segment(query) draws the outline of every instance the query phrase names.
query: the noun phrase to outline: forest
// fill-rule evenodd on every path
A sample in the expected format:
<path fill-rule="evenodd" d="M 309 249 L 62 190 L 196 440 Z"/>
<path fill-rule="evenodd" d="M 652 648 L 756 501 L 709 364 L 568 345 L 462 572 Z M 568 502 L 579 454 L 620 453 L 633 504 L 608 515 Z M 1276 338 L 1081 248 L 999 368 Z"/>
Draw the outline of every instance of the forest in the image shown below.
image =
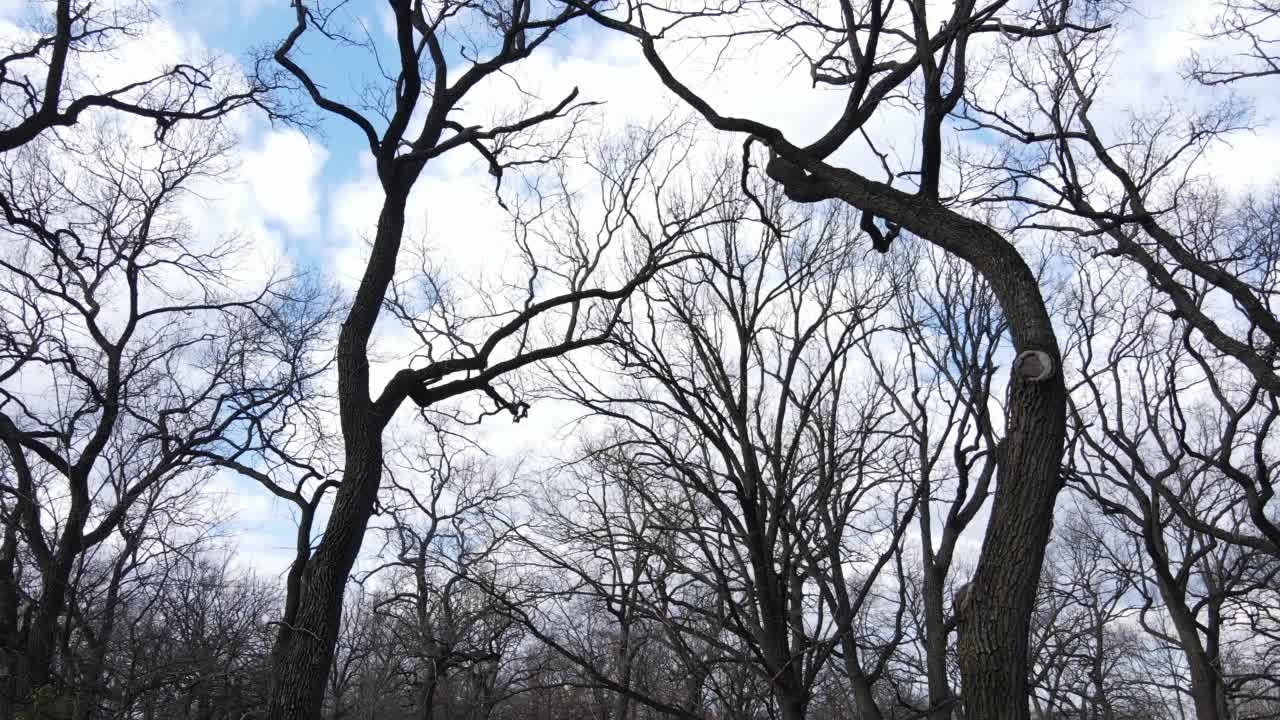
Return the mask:
<path fill-rule="evenodd" d="M 1280 717 L 1280 54 L 1280 2 L 1272 0 L 102 0 L 8 0 L 0 17 L 0 720 L 1274 720 Z"/>

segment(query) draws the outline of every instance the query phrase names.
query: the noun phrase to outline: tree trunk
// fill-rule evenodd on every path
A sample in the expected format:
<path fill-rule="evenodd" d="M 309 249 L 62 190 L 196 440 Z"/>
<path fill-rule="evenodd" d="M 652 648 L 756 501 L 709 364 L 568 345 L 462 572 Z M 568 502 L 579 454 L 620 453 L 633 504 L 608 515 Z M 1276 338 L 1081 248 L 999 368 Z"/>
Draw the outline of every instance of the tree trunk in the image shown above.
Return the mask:
<path fill-rule="evenodd" d="M 1218 655 L 1214 647 L 1206 647 L 1199 634 L 1199 628 L 1195 617 L 1187 606 L 1183 594 L 1167 574 L 1157 571 L 1158 586 L 1178 635 L 1183 653 L 1187 661 L 1190 678 L 1190 690 L 1194 705 L 1197 720 L 1227 720 L 1230 716 L 1226 701 L 1226 692 L 1219 666 L 1212 660 Z"/>
<path fill-rule="evenodd" d="M 805 720 L 806 711 L 805 710 L 806 702 L 801 698 L 790 696 L 784 696 L 781 700 L 781 714 L 782 720 Z"/>
<path fill-rule="evenodd" d="M 872 687 L 866 680 L 865 676 L 860 671 L 855 675 L 850 674 L 850 681 L 855 704 L 858 710 L 859 720 L 882 720 L 883 716 L 876 701 Z"/>
<path fill-rule="evenodd" d="M 952 716 L 951 705 L 952 697 L 946 667 L 947 643 L 943 601 L 944 571 L 937 567 L 931 553 L 927 553 L 924 570 L 923 591 L 926 655 L 925 662 L 930 709 L 927 716 L 929 720 L 947 720 Z M 930 512 L 929 506 L 925 504 L 922 512 Z M 931 541 L 925 536 L 924 542 Z"/>
<path fill-rule="evenodd" d="M 1059 349 L 1037 278 L 1013 245 L 992 228 L 957 213 L 932 200 L 871 181 L 847 170 L 809 159 L 804 167 L 814 174 L 800 179 L 779 177 L 791 199 L 808 202 L 836 198 L 892 222 L 968 262 L 990 286 L 1008 322 L 1018 358 L 1037 353 L 1011 370 L 1003 440 L 998 451 L 994 501 L 981 553 L 965 607 L 960 610 L 958 648 L 965 713 L 970 720 L 1028 718 L 1027 639 L 1044 553 L 1048 542 L 1055 500 L 1061 487 L 1060 469 L 1065 441 L 1066 395 Z"/>
<path fill-rule="evenodd" d="M 51 562 L 44 570 L 40 599 L 27 638 L 25 675 L 19 678 L 18 698 L 23 698 L 49 684 L 53 676 L 53 661 L 56 649 L 60 618 L 65 607 L 68 588 L 77 557 L 81 551 L 82 531 L 88 515 L 87 504 L 74 498 L 65 527 Z"/>
<path fill-rule="evenodd" d="M 997 472 L 997 491 L 978 566 L 966 598 L 967 607 L 961 610 L 958 645 L 965 715 L 973 720 L 1028 717 L 1027 640 L 1041 566 L 1050 531 L 1063 444 L 1063 416 L 1053 417 L 1055 407 L 1061 407 L 1062 394 L 1051 398 L 1016 376 L 1011 383 L 1008 427 Z"/>
<path fill-rule="evenodd" d="M 106 660 L 114 634 L 120 602 L 119 595 L 126 569 L 142 538 L 142 526 L 137 531 L 127 536 L 126 544 L 113 564 L 112 572 L 104 605 L 104 617 L 96 638 L 96 645 L 91 648 L 91 654 L 83 674 L 85 687 L 81 691 L 78 698 L 79 708 L 79 720 L 91 720 L 95 715 L 105 684 L 104 676 L 106 668 Z"/>
<path fill-rule="evenodd" d="M 320 717 L 326 683 L 341 622 L 346 581 L 360 549 L 379 489 L 383 460 L 382 431 L 388 419 L 376 416 L 370 396 L 367 344 L 393 274 L 403 231 L 407 192 L 389 188 L 384 201 L 369 262 L 339 335 L 337 353 L 339 407 L 345 454 L 344 472 L 322 539 L 302 570 L 296 596 L 285 601 L 293 611 L 283 619 L 272 654 L 271 683 L 267 716 L 273 720 L 312 720 Z M 402 187 L 413 184 L 410 178 Z"/>
<path fill-rule="evenodd" d="M 0 665 L 5 671 L 5 677 L 0 680 L 0 720 L 10 720 L 14 715 L 15 676 L 20 667 L 22 653 L 19 646 L 18 627 L 18 610 L 20 599 L 16 570 L 17 564 L 17 532 L 16 521 L 6 521 L 4 529 L 4 539 L 0 549 Z"/>
<path fill-rule="evenodd" d="M 1197 720 L 1228 720 L 1230 716 L 1226 701 L 1225 690 L 1220 676 L 1213 665 L 1205 655 L 1188 653 L 1191 682 L 1191 690 L 1194 702 Z"/>
<path fill-rule="evenodd" d="M 340 625 L 345 585 L 357 554 L 376 498 L 381 476 L 382 455 L 381 430 L 370 428 L 359 437 L 346 436 L 347 455 L 342 484 L 320 545 L 307 563 L 298 589 L 299 595 L 294 616 L 282 622 L 272 654 L 272 677 L 268 717 L 281 720 L 303 720 L 319 717 L 327 678 Z"/>
<path fill-rule="evenodd" d="M 618 673 L 620 685 L 630 691 L 632 683 L 632 670 L 634 653 L 632 648 L 631 623 L 625 618 L 619 618 L 622 626 L 619 641 L 618 661 L 619 669 Z M 611 720 L 628 720 L 631 702 L 631 698 L 627 693 L 619 692 L 614 694 L 614 703 L 611 714 Z"/>

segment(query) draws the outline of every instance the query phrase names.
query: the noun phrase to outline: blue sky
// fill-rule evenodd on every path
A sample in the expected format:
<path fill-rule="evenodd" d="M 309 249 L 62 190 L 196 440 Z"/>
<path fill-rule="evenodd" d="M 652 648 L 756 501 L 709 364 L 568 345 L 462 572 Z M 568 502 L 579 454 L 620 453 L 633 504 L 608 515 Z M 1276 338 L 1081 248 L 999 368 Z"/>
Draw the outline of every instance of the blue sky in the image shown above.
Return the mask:
<path fill-rule="evenodd" d="M 245 193 L 210 210 L 209 220 L 219 228 L 259 235 L 264 245 L 276 244 L 294 263 L 323 270 L 349 289 L 363 262 L 363 237 L 376 221 L 379 197 L 362 136 L 344 121 L 318 114 L 321 132 L 305 138 L 289 128 L 268 126 L 260 117 L 246 115 L 242 164 Z M 577 84 L 584 99 L 607 102 L 595 115 L 603 128 L 665 115 L 674 104 L 639 59 L 634 43 L 582 24 L 515 69 L 521 83 L 552 103 Z M 433 163 L 420 185 L 410 230 L 428 236 L 440 256 L 464 273 L 499 265 L 509 241 L 501 224 L 494 219 L 491 181 L 473 153 L 465 149 Z M 814 91 L 804 73 L 783 73 L 790 50 L 775 42 L 708 76 L 705 57 L 676 65 L 681 77 L 706 93 L 723 112 L 749 115 L 784 128 L 797 142 L 811 139 L 823 130 L 842 100 L 838 93 Z M 213 3 L 183 2 L 167 10 L 165 19 L 181 34 L 197 35 L 201 44 L 245 59 L 253 48 L 274 48 L 295 23 L 287 0 L 226 0 Z M 1157 32 L 1142 24 L 1122 37 L 1122 57 L 1138 55 L 1146 61 L 1125 79 L 1127 92 L 1119 96 L 1128 104 L 1143 105 L 1180 86 L 1176 68 L 1188 45 L 1184 28 L 1205 4 L 1198 0 L 1150 1 L 1148 16 L 1168 15 Z M 272 573 L 282 570 L 294 538 L 283 508 L 252 482 L 223 478 L 239 513 L 244 546 L 271 556 L 253 563 Z M 339 98 L 377 69 L 359 53 L 334 53 L 329 45 L 303 44 L 295 57 Z M 531 449 L 554 449 L 558 414 L 538 407 L 529 421 L 513 428 L 509 423 L 486 423 L 484 440 L 499 455 L 516 456 Z M 1275 131 L 1246 135 L 1211 161 L 1231 169 L 1230 178 L 1243 184 L 1271 175 L 1280 141 Z M 915 124 L 885 114 L 870 130 L 909 158 L 915 147 Z M 849 150 L 838 159 L 880 178 L 879 163 L 862 151 Z M 354 2 L 367 16 L 372 33 L 382 33 L 381 1 Z M 502 85 L 465 108 L 481 116 L 503 100 Z M 396 370 L 396 338 L 384 338 L 392 362 L 382 371 Z"/>
<path fill-rule="evenodd" d="M 295 24 L 294 12 L 285 1 L 251 0 L 226 0 L 223 12 L 217 12 L 217 3 L 181 3 L 175 7 L 180 25 L 193 28 L 207 45 L 246 60 L 256 51 L 265 48 L 272 52 Z M 292 55 L 335 99 L 352 98 L 352 90 L 367 80 L 380 81 L 377 65 L 369 54 L 359 49 L 341 48 L 309 31 Z M 323 170 L 323 181 L 327 186 L 340 183 L 358 170 L 360 158 L 368 153 L 363 136 L 346 121 L 325 113 L 317 113 L 318 128 L 311 138 L 323 145 L 329 156 Z M 352 3 L 353 11 L 344 15 L 345 27 L 355 32 L 361 27 L 354 20 L 361 19 L 384 53 L 384 58 L 395 58 L 388 33 L 390 17 L 384 3 Z M 580 22 L 539 49 L 541 55 L 564 56 L 585 42 L 598 42 L 605 38 L 604 31 Z M 451 60 L 459 60 L 455 47 L 453 51 Z M 237 6 L 239 11 L 228 11 L 226 6 Z"/>

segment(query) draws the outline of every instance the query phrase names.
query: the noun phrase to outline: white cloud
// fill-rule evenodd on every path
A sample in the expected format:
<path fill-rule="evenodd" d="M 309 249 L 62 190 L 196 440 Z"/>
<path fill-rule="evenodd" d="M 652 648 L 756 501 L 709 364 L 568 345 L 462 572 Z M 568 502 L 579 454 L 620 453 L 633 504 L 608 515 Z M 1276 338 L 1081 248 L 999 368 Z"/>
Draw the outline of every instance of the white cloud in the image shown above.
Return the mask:
<path fill-rule="evenodd" d="M 270 130 L 255 143 L 255 147 L 245 152 L 241 162 L 240 179 L 250 186 L 255 209 L 266 219 L 281 223 L 291 234 L 299 236 L 312 235 L 320 230 L 319 190 L 316 186 L 321 170 L 328 157 L 328 152 L 296 129 Z"/>
<path fill-rule="evenodd" d="M 354 159 L 333 155 L 295 130 L 266 130 L 247 124 L 240 128 L 246 138 L 237 185 L 219 188 L 216 197 L 192 207 L 192 219 L 212 238 L 235 230 L 254 240 L 256 259 L 248 265 L 255 270 L 267 269 L 286 256 L 283 232 L 307 242 L 297 252 L 323 255 L 334 278 L 349 293 L 354 289 L 363 268 L 380 209 L 381 189 L 365 152 Z M 539 98 L 533 107 L 548 107 L 576 86 L 582 99 L 605 103 L 593 116 L 606 129 L 689 111 L 661 86 L 632 39 L 593 30 L 574 34 L 555 52 L 540 52 L 513 69 L 511 77 L 497 75 L 477 90 L 457 119 L 464 124 L 485 123 L 506 110 L 513 96 L 512 78 Z M 494 206 L 491 180 L 470 150 L 463 148 L 431 164 L 415 190 L 408 219 L 409 237 L 425 238 L 443 267 L 460 278 L 476 281 L 500 273 L 514 253 L 504 214 Z M 800 143 L 815 139 L 839 113 L 845 99 L 840 91 L 814 89 L 805 72 L 784 72 L 792 55 L 787 43 L 771 42 L 711 71 L 712 46 L 697 46 L 672 63 L 677 74 L 725 113 L 751 117 L 776 126 Z M 1140 20 L 1122 38 L 1121 54 L 1142 56 L 1144 62 L 1121 68 L 1124 93 L 1116 96 L 1131 106 L 1145 106 L 1183 87 L 1176 70 L 1188 46 L 1198 43 L 1186 28 L 1203 23 L 1206 3 L 1196 0 L 1148 3 L 1148 10 L 1159 10 L 1159 21 Z M 238 563 L 277 568 L 288 561 L 292 529 L 287 515 L 256 485 L 240 483 L 227 486 L 236 499 L 238 522 L 245 533 Z M 530 421 L 515 426 L 501 417 L 486 422 L 476 434 L 487 448 L 507 459 L 535 451 L 553 453 L 572 439 L 555 433 L 572 412 L 565 407 L 546 403 L 534 407 Z M 1212 154 L 1209 166 L 1223 179 L 1246 186 L 1270 180 L 1280 149 L 1280 136 L 1271 131 L 1242 136 Z M 102 82 L 130 78 L 200 48 L 200 39 L 159 23 L 146 40 L 121 51 L 120 62 L 102 71 Z M 380 358 L 372 378 L 375 387 L 406 362 L 416 344 L 405 331 L 383 324 L 375 344 Z M 910 114 L 880 113 L 870 129 L 878 140 L 909 155 L 914 149 L 918 125 Z M 879 178 L 879 165 L 866 152 L 849 149 L 839 160 Z M 344 181 L 326 188 L 321 172 L 329 164 L 338 164 Z M 241 0 L 240 9 L 246 16 L 257 12 L 265 0 Z M 20 3 L 0 1 L 0 16 L 5 16 Z M 386 30 L 387 12 L 379 4 L 377 25 Z"/>

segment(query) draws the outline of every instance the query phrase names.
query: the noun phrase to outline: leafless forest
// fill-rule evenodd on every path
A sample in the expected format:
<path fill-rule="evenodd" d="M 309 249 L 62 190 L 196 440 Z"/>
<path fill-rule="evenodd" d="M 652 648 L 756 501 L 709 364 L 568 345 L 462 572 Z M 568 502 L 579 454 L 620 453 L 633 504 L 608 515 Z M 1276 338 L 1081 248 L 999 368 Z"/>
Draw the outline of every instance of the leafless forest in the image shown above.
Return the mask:
<path fill-rule="evenodd" d="M 1280 2 L 1260 0 L 287 0 L 180 5 L 166 0 L 16 0 L 0 11 L 0 720 L 916 720 L 1263 720 L 1280 718 L 1280 102 Z M 362 173 L 351 249 L 335 261 L 317 224 L 329 208 L 288 201 L 287 161 L 246 161 L 271 132 Z M 585 67 L 607 67 L 614 96 L 594 96 Z M 274 520 L 243 529 L 252 507 Z M 276 225 L 247 220 L 260 204 Z"/>

